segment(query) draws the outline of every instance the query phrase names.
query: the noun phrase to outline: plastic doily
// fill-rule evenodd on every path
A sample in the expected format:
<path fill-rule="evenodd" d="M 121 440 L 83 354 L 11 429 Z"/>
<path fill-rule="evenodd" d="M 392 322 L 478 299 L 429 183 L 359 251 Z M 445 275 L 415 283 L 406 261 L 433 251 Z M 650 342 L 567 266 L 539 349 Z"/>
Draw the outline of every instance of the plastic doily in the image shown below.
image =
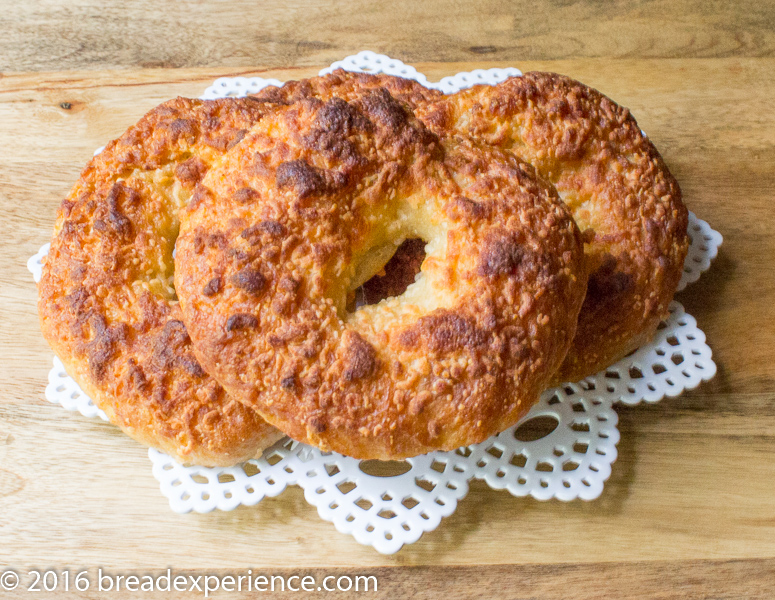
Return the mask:
<path fill-rule="evenodd" d="M 703 333 L 679 302 L 670 304 L 670 315 L 651 342 L 594 377 L 548 390 L 520 423 L 480 444 L 449 452 L 430 453 L 386 466 L 374 461 L 360 461 L 285 439 L 266 450 L 263 457 L 230 468 L 209 468 L 181 465 L 159 451 L 149 449 L 154 475 L 174 512 L 229 510 L 280 494 L 291 483 L 303 487 L 306 501 L 316 507 L 321 518 L 333 523 L 338 530 L 388 555 L 437 527 L 443 517 L 451 515 L 468 490 L 468 481 L 479 478 L 495 489 L 505 489 L 516 496 L 531 496 L 537 499 L 591 500 L 600 496 L 617 455 L 617 415 L 612 405 L 617 402 L 632 405 L 677 395 L 713 377 L 716 367 Z M 478 83 L 494 84 L 522 73 L 516 69 L 493 69 L 459 73 L 435 83 L 403 62 L 370 52 L 360 52 L 321 70 L 321 75 L 339 67 L 353 71 L 380 72 L 413 79 L 448 94 Z M 690 212 L 689 233 L 691 241 L 679 290 L 696 281 L 716 256 L 723 237 Z M 108 419 L 65 372 L 62 362 L 55 358 L 45 398 L 87 416 Z M 271 79 L 237 77 L 218 79 L 204 92 L 203 99 L 243 96 L 283 82 Z M 40 279 L 42 263 L 50 247 L 47 243 L 27 263 L 36 283 Z"/>

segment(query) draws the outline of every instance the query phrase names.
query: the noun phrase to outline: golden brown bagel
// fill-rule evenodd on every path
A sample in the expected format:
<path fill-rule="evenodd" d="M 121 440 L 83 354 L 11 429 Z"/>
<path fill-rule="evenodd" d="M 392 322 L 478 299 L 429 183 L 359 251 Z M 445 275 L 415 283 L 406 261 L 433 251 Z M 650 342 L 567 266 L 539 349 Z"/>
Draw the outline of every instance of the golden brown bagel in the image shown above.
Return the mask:
<path fill-rule="evenodd" d="M 581 235 L 552 187 L 536 179 L 534 169 L 510 154 L 464 139 L 434 136 L 384 89 L 365 89 L 344 99 L 303 99 L 261 120 L 206 176 L 182 216 L 174 281 L 199 360 L 231 393 L 295 439 L 359 458 L 399 458 L 479 442 L 515 423 L 536 400 L 567 353 L 585 290 Z M 428 243 L 421 276 L 403 295 L 347 313 L 346 294 L 379 271 L 403 239 L 420 236 Z"/>
<path fill-rule="evenodd" d="M 576 337 L 556 381 L 576 381 L 601 370 L 647 341 L 668 313 L 668 306 L 679 283 L 688 246 L 687 226 L 688 216 L 678 185 L 659 154 L 628 111 L 599 92 L 567 77 L 549 73 L 531 72 L 493 86 L 479 85 L 434 102 L 417 104 L 417 116 L 435 132 L 465 134 L 496 147 L 508 150 L 535 166 L 540 176 L 554 184 L 585 237 L 590 276 L 587 295 L 581 311 Z"/>
<path fill-rule="evenodd" d="M 267 87 L 255 94 L 255 98 L 278 104 L 291 104 L 304 98 L 315 97 L 326 101 L 336 96 L 348 101 L 359 98 L 366 90 L 385 89 L 406 108 L 413 109 L 418 106 L 441 99 L 443 95 L 439 91 L 428 88 L 413 80 L 390 75 L 349 72 L 339 68 L 327 75 L 295 81 L 288 81 L 280 87 Z"/>
<path fill-rule="evenodd" d="M 264 90 L 259 98 L 205 102 L 180 98 L 158 106 L 92 161 L 62 207 L 47 267 L 40 289 L 40 313 L 43 332 L 69 372 L 115 423 L 136 439 L 173 455 L 178 461 L 209 465 L 228 465 L 260 454 L 262 449 L 281 435 L 251 412 L 234 403 L 208 375 L 204 374 L 192 354 L 188 334 L 182 324 L 172 284 L 172 250 L 177 233 L 177 208 L 185 202 L 214 159 L 237 142 L 251 125 L 278 104 L 287 104 L 304 95 L 348 94 L 354 81 L 365 79 L 373 88 L 384 84 L 414 102 L 434 95 L 417 83 L 397 78 L 339 77 L 321 78 L 315 86 L 290 81 L 280 94 L 276 88 Z M 134 205 L 124 215 L 122 202 Z M 108 300 L 96 296 L 110 289 Z M 148 289 L 138 295 L 137 285 Z M 127 269 L 126 262 L 139 261 Z"/>
<path fill-rule="evenodd" d="M 173 250 L 179 224 L 178 212 L 210 165 L 271 107 L 255 99 L 202 101 L 179 98 L 156 107 L 91 161 L 60 209 L 39 289 L 39 311 L 43 334 L 74 379 L 116 425 L 138 441 L 166 452 L 180 461 L 206 465 L 231 465 L 257 455 L 282 435 L 251 410 L 230 397 L 202 368 L 193 354 L 173 288 Z"/>

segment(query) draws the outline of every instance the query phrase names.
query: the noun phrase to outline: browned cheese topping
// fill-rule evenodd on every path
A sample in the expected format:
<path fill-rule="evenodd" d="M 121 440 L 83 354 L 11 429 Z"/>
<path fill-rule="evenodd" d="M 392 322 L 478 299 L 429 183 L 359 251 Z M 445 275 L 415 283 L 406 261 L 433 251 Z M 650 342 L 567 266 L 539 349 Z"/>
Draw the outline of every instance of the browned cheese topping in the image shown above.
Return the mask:
<path fill-rule="evenodd" d="M 417 116 L 436 133 L 469 135 L 482 142 L 512 152 L 535 166 L 539 175 L 554 185 L 585 236 L 589 278 L 588 292 L 581 311 L 575 340 L 555 381 L 577 381 L 608 366 L 649 339 L 668 312 L 668 306 L 676 290 L 688 248 L 688 214 L 681 198 L 681 190 L 656 150 L 628 111 L 597 91 L 567 77 L 549 73 L 532 72 L 494 86 L 479 85 L 433 102 L 418 104 Z"/>
<path fill-rule="evenodd" d="M 464 137 L 434 134 L 412 115 L 410 94 L 394 96 L 367 76 L 335 73 L 339 87 L 333 94 L 323 93 L 328 77 L 294 84 L 267 97 L 282 102 L 297 89 L 313 89 L 316 97 L 304 97 L 264 118 L 208 172 L 182 216 L 176 256 L 175 282 L 184 317 L 202 365 L 234 396 L 294 438 L 359 458 L 397 458 L 479 442 L 515 423 L 537 399 L 569 349 L 586 286 L 581 234 L 552 186 L 537 178 L 535 169 L 511 154 Z M 403 241 L 421 238 L 426 254 L 419 274 L 403 294 L 352 310 L 347 297 L 382 269 Z"/>
<path fill-rule="evenodd" d="M 179 308 L 173 283 L 173 251 L 179 225 L 178 213 L 213 162 L 242 137 L 274 105 L 257 99 L 205 101 L 177 98 L 154 109 L 91 161 L 60 209 L 51 248 L 39 288 L 39 311 L 43 333 L 73 378 L 119 427 L 137 440 L 166 452 L 180 461 L 208 465 L 230 465 L 255 456 L 281 436 L 254 411 L 228 396 L 223 388 L 207 374 L 196 358 Z M 210 281 L 208 291 L 213 294 L 220 290 L 220 281 Z"/>

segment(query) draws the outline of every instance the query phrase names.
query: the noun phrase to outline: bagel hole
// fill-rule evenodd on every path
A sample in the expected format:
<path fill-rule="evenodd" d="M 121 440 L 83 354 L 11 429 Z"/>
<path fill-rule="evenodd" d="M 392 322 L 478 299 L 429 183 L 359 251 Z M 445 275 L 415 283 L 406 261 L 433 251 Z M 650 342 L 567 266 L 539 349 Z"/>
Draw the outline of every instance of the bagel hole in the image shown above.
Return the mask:
<path fill-rule="evenodd" d="M 359 469 L 368 475 L 379 477 L 394 477 L 405 473 L 411 470 L 411 465 L 406 461 L 382 461 L 376 460 L 364 460 L 359 463 Z"/>
<path fill-rule="evenodd" d="M 178 212 L 188 204 L 192 194 L 191 190 L 182 185 L 175 171 L 176 165 L 185 161 L 193 156 L 193 152 L 183 152 L 178 156 L 178 160 L 159 168 L 148 170 L 137 168 L 127 174 L 123 180 L 126 186 L 146 195 L 153 191 L 153 197 L 158 198 L 159 205 L 153 213 L 149 233 L 151 237 L 147 250 L 134 266 L 135 279 L 131 282 L 136 293 L 147 291 L 166 301 L 173 302 L 177 301 L 177 294 L 174 284 L 174 269 L 175 247 L 180 227 Z"/>
<path fill-rule="evenodd" d="M 397 248 L 395 252 L 381 270 L 348 295 L 347 308 L 348 312 L 355 312 L 359 307 L 376 304 L 385 299 L 402 295 L 411 284 L 415 282 L 416 277 L 426 256 L 426 242 L 421 238 L 411 238 L 403 241 Z"/>

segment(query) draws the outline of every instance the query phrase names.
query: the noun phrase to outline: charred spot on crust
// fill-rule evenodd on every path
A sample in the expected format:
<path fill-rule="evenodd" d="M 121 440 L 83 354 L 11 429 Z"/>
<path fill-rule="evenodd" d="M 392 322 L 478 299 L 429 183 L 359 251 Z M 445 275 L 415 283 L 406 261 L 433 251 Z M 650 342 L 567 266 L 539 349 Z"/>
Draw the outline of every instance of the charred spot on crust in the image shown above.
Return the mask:
<path fill-rule="evenodd" d="M 392 130 L 398 130 L 404 127 L 408 124 L 409 119 L 405 109 L 387 90 L 379 88 L 364 97 L 362 101 L 362 105 L 367 115 L 375 119 L 386 127 Z"/>
<path fill-rule="evenodd" d="M 281 189 L 285 189 L 292 188 L 296 193 L 302 199 L 314 194 L 319 195 L 325 193 L 326 189 L 325 179 L 318 169 L 310 165 L 302 159 L 298 159 L 280 164 L 277 169 L 276 174 L 276 180 L 277 186 Z"/>
<path fill-rule="evenodd" d="M 608 252 L 604 257 L 600 267 L 590 275 L 588 283 L 587 294 L 585 301 L 594 304 L 601 304 L 625 292 L 634 286 L 633 275 L 617 270 L 618 262 L 616 258 Z"/>
<path fill-rule="evenodd" d="M 192 355 L 181 355 L 178 359 L 177 364 L 187 372 L 191 376 L 200 378 L 205 376 L 206 373 L 197 360 Z"/>
<path fill-rule="evenodd" d="M 353 133 L 357 131 L 367 131 L 371 129 L 371 123 L 363 114 L 350 104 L 343 99 L 335 97 L 325 103 L 323 107 L 318 111 L 315 117 L 315 126 L 320 129 L 344 137 L 348 137 Z"/>
<path fill-rule="evenodd" d="M 66 218 L 70 217 L 74 208 L 77 204 L 77 202 L 69 198 L 65 198 L 61 203 L 60 208 L 62 215 Z"/>
<path fill-rule="evenodd" d="M 221 290 L 222 286 L 222 279 L 219 277 L 214 277 L 204 286 L 202 292 L 205 297 L 210 297 L 216 294 Z"/>
<path fill-rule="evenodd" d="M 183 137 L 185 137 L 192 141 L 197 134 L 198 130 L 197 123 L 191 119 L 179 118 L 172 121 L 168 124 L 166 126 L 173 140 L 176 141 Z"/>
<path fill-rule="evenodd" d="M 462 348 L 475 348 L 484 345 L 487 341 L 487 337 L 484 332 L 479 329 L 470 320 L 455 314 L 450 313 L 432 318 L 433 323 L 430 338 L 430 348 L 437 352 L 448 352 Z"/>
<path fill-rule="evenodd" d="M 317 111 L 314 122 L 314 126 L 309 134 L 305 136 L 303 142 L 305 146 L 319 152 L 328 159 L 337 163 L 346 171 L 365 164 L 368 160 L 359 154 L 357 146 L 349 138 L 358 131 L 370 131 L 373 127 L 371 122 L 356 108 L 340 98 L 332 98 Z M 347 184 L 347 176 L 343 171 L 334 170 L 327 173 L 334 180 L 328 182 L 329 186 L 335 189 Z"/>
<path fill-rule="evenodd" d="M 225 328 L 227 332 L 244 329 L 257 328 L 259 323 L 257 317 L 251 314 L 243 313 L 239 313 L 229 317 Z"/>
<path fill-rule="evenodd" d="M 72 314 L 76 316 L 84 313 L 86 304 L 90 296 L 90 295 L 84 288 L 80 288 L 65 296 L 64 298 L 68 305 Z"/>
<path fill-rule="evenodd" d="M 111 327 L 108 326 L 106 318 L 101 314 L 91 314 L 89 321 L 93 336 L 92 340 L 86 345 L 90 371 L 95 380 L 102 380 L 106 374 L 108 366 L 115 352 L 115 345 L 125 341 L 127 333 L 125 324 L 121 323 Z"/>
<path fill-rule="evenodd" d="M 254 225 L 245 229 L 240 233 L 240 237 L 246 240 L 249 244 L 254 245 L 260 244 L 261 239 L 261 235 L 263 231 L 258 225 Z"/>
<path fill-rule="evenodd" d="M 264 220 L 241 231 L 240 237 L 244 239 L 253 246 L 260 243 L 262 234 L 266 234 L 271 237 L 278 238 L 286 234 L 286 228 L 279 222 L 275 220 Z"/>
<path fill-rule="evenodd" d="M 248 131 L 246 129 L 242 129 L 234 133 L 228 144 L 227 149 L 230 149 L 240 142 L 244 137 Z"/>
<path fill-rule="evenodd" d="M 443 313 L 422 317 L 417 324 L 403 331 L 399 337 L 399 342 L 404 346 L 411 349 L 419 347 L 424 341 L 432 352 L 443 354 L 465 349 L 470 350 L 482 347 L 487 344 L 489 337 L 486 332 L 478 328 L 472 320 L 449 311 Z"/>
<path fill-rule="evenodd" d="M 175 167 L 175 175 L 185 188 L 191 188 L 203 178 L 208 168 L 201 159 L 197 157 L 192 157 L 187 160 L 182 162 Z"/>
<path fill-rule="evenodd" d="M 130 387 L 140 392 L 146 391 L 149 385 L 147 378 L 141 366 L 138 365 L 135 359 L 131 358 L 128 362 L 127 381 Z"/>
<path fill-rule="evenodd" d="M 267 282 L 265 277 L 256 269 L 252 267 L 246 267 L 233 276 L 230 280 L 234 286 L 251 294 L 256 294 L 262 291 L 266 285 Z"/>
<path fill-rule="evenodd" d="M 252 255 L 239 248 L 231 247 L 226 251 L 226 255 L 230 258 L 232 258 L 239 264 L 243 264 L 251 260 Z"/>
<path fill-rule="evenodd" d="M 89 368 L 93 377 L 98 380 L 104 377 L 108 362 L 113 352 L 111 341 L 107 334 L 107 323 L 104 316 L 100 315 L 93 315 L 89 322 L 93 333 L 93 340 L 89 342 L 87 351 L 89 360 Z"/>
<path fill-rule="evenodd" d="M 94 223 L 95 229 L 102 231 L 106 230 L 108 226 L 120 236 L 125 237 L 130 237 L 132 232 L 132 225 L 130 220 L 123 214 L 121 205 L 131 205 L 136 203 L 141 199 L 137 191 L 119 182 L 114 184 L 111 188 L 106 198 L 108 211 L 107 220 L 96 219 Z"/>
<path fill-rule="evenodd" d="M 176 367 L 183 369 L 186 373 L 194 377 L 204 377 L 206 373 L 199 363 L 193 356 L 191 352 L 190 338 L 183 322 L 179 320 L 173 319 L 166 322 L 154 343 L 152 359 L 153 363 L 158 370 L 164 372 Z"/>
<path fill-rule="evenodd" d="M 251 203 L 256 201 L 260 198 L 260 194 L 255 190 L 249 187 L 242 187 L 234 193 L 232 197 L 234 201 L 240 204 L 246 204 Z"/>
<path fill-rule="evenodd" d="M 326 425 L 319 419 L 315 417 L 311 417 L 308 422 L 310 428 L 314 433 L 318 434 L 322 434 L 326 429 Z"/>
<path fill-rule="evenodd" d="M 285 276 L 280 279 L 278 284 L 278 288 L 283 291 L 288 292 L 294 292 L 298 290 L 301 284 L 300 281 L 290 277 Z"/>
<path fill-rule="evenodd" d="M 172 366 L 177 358 L 177 352 L 182 344 L 186 344 L 190 341 L 184 325 L 180 320 L 170 320 L 165 325 L 155 342 L 153 350 L 154 352 L 154 359 L 158 366 L 164 369 Z"/>
<path fill-rule="evenodd" d="M 230 132 L 223 133 L 219 135 L 215 135 L 211 132 L 207 132 L 201 139 L 207 145 L 222 153 L 224 153 L 235 144 L 234 139 L 234 134 Z"/>
<path fill-rule="evenodd" d="M 348 329 L 343 336 L 344 371 L 343 376 L 346 381 L 351 381 L 368 377 L 373 374 L 376 368 L 377 360 L 376 352 L 373 346 L 356 332 Z"/>
<path fill-rule="evenodd" d="M 510 275 L 516 273 L 521 267 L 530 266 L 534 258 L 534 253 L 520 245 L 512 236 L 500 234 L 489 234 L 484 242 L 477 271 L 479 275 L 489 278 L 493 278 L 503 275 Z"/>
<path fill-rule="evenodd" d="M 596 233 L 594 229 L 588 226 L 582 233 L 582 242 L 588 245 L 594 243 L 596 237 Z"/>
<path fill-rule="evenodd" d="M 454 218 L 470 220 L 477 220 L 485 218 L 489 212 L 488 207 L 481 203 L 478 203 L 462 195 L 457 195 L 451 202 L 448 210 Z"/>
<path fill-rule="evenodd" d="M 263 231 L 274 237 L 279 237 L 285 235 L 285 228 L 280 222 L 273 220 L 265 220 L 258 224 L 258 227 Z"/>
<path fill-rule="evenodd" d="M 200 227 L 197 227 L 192 240 L 195 253 L 200 254 L 207 248 L 216 248 L 225 252 L 229 247 L 229 243 L 225 235 L 221 232 L 209 233 L 204 229 Z"/>
<path fill-rule="evenodd" d="M 207 201 L 211 201 L 213 199 L 213 195 L 210 189 L 202 185 L 199 185 L 195 187 L 193 194 L 189 203 L 189 209 L 193 210 L 201 204 Z"/>

